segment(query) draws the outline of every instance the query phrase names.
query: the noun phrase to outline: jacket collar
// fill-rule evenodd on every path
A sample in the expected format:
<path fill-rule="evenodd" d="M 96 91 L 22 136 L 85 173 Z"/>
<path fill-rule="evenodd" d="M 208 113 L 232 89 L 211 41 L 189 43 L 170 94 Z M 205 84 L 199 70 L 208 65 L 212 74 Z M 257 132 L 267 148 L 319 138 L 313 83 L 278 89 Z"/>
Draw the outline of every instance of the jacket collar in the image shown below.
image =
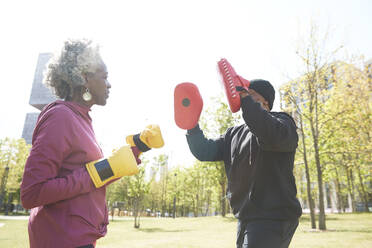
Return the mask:
<path fill-rule="evenodd" d="M 91 121 L 91 117 L 90 117 L 89 113 L 91 110 L 91 108 L 78 103 L 77 102 L 60 100 L 56 100 L 55 103 L 56 104 L 62 104 L 66 106 L 76 113 L 82 116 L 83 118 L 88 120 Z"/>

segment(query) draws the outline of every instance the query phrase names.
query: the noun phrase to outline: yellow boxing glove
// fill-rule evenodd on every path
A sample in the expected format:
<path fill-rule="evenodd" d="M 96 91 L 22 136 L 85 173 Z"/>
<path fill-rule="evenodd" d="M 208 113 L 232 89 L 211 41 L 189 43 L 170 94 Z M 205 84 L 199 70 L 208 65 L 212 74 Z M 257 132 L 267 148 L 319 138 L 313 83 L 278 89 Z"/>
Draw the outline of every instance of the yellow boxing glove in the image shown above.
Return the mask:
<path fill-rule="evenodd" d="M 98 188 L 104 185 L 108 182 L 114 179 L 119 178 L 123 176 L 128 176 L 136 174 L 139 172 L 135 156 L 132 151 L 131 147 L 126 145 L 115 151 L 113 153 L 111 156 L 105 159 L 90 162 L 86 164 L 87 170 L 96 188 Z"/>
<path fill-rule="evenodd" d="M 162 136 L 160 128 L 158 125 L 148 125 L 142 132 L 138 134 L 132 135 L 126 137 L 126 142 L 131 146 L 137 146 L 137 147 L 140 151 L 145 152 L 151 149 L 152 148 L 159 148 L 163 146 L 164 146 L 164 142 Z"/>

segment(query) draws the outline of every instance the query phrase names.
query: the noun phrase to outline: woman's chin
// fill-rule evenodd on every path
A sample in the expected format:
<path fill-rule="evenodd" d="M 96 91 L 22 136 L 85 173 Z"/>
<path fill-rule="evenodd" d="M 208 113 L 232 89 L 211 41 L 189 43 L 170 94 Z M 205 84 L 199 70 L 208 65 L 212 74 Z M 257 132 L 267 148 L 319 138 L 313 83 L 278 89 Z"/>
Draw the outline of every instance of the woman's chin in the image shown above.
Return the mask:
<path fill-rule="evenodd" d="M 96 104 L 100 106 L 105 106 L 107 103 L 107 99 L 104 99 L 102 100 L 98 103 Z"/>

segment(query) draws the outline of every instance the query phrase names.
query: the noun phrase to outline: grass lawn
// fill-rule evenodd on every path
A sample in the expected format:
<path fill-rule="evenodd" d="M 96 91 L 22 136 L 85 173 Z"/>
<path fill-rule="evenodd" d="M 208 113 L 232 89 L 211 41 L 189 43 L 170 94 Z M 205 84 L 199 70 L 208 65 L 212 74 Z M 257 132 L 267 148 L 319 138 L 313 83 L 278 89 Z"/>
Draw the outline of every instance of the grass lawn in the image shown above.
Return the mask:
<path fill-rule="evenodd" d="M 151 218 L 141 218 L 141 229 L 133 229 L 133 220 L 119 220 L 111 221 L 108 227 L 108 234 L 97 242 L 97 248 L 131 247 L 170 248 L 222 247 L 231 248 L 235 248 L 235 240 L 236 220 L 231 217 L 224 218 L 220 217 L 201 217 L 197 218 L 178 218 L 174 219 L 168 218 L 157 219 Z M 353 247 L 364 248 L 368 248 L 372 247 L 372 214 L 331 214 L 327 216 L 327 231 L 312 231 L 310 227 L 309 218 L 308 214 L 303 216 L 291 244 L 292 248 L 312 247 L 322 248 L 349 248 Z M 0 247 L 24 248 L 28 247 L 27 226 L 27 220 L 8 220 L 0 219 L 0 239 Z"/>

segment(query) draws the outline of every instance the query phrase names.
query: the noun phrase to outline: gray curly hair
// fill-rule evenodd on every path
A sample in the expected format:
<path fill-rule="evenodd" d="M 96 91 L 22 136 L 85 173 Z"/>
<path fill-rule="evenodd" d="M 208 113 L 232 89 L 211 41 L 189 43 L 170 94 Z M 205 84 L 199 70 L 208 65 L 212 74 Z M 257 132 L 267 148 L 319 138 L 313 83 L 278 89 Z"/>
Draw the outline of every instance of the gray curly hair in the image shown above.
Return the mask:
<path fill-rule="evenodd" d="M 88 73 L 95 73 L 97 70 L 99 65 L 103 65 L 103 61 L 100 55 L 98 46 L 92 44 L 94 43 L 90 40 L 81 39 L 83 40 L 69 40 L 65 42 L 61 52 L 56 56 L 51 59 L 47 67 L 47 70 L 44 77 L 44 83 L 47 87 L 51 88 L 54 94 L 58 97 L 66 100 L 71 98 L 75 88 L 83 86 L 85 83 L 84 75 Z"/>

